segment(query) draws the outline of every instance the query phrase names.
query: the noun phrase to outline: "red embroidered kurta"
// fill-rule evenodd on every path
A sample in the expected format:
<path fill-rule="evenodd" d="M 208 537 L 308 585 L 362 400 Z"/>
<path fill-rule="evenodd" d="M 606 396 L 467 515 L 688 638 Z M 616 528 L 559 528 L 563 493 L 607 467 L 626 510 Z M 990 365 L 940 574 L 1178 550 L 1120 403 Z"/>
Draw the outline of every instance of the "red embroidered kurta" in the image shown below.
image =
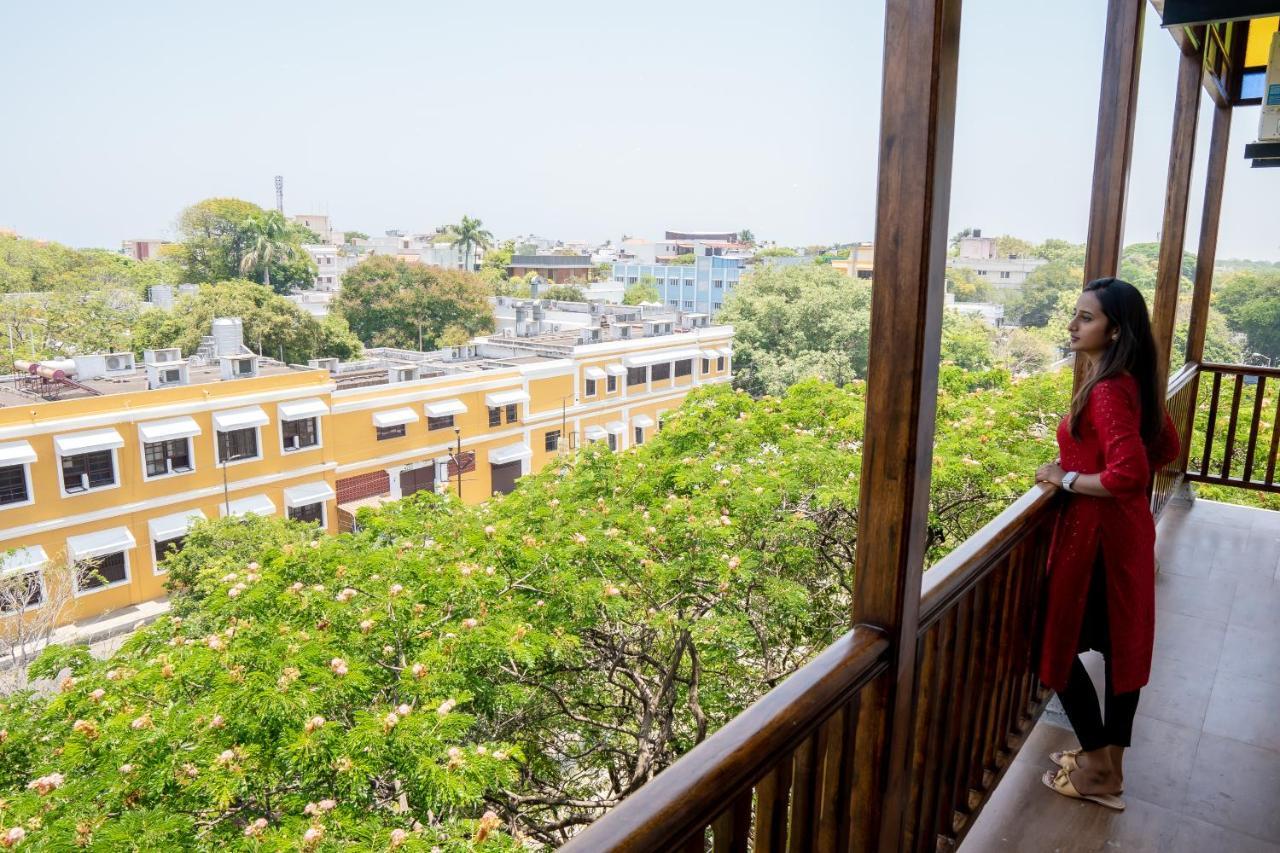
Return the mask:
<path fill-rule="evenodd" d="M 1062 469 L 1097 475 L 1112 497 L 1066 494 L 1055 527 L 1048 562 L 1048 598 L 1040 664 L 1040 680 L 1055 690 L 1064 690 L 1079 641 L 1089 587 L 1099 549 L 1105 566 L 1107 615 L 1114 692 L 1124 693 L 1141 688 L 1149 679 L 1154 637 L 1155 591 L 1155 529 L 1149 502 L 1149 487 L 1155 472 L 1179 453 L 1177 432 L 1166 413 L 1163 431 L 1150 448 L 1145 446 L 1140 435 L 1140 402 L 1136 380 L 1125 374 L 1094 385 L 1079 424 L 1079 441 L 1071 435 L 1068 418 L 1060 423 L 1057 434 Z"/>

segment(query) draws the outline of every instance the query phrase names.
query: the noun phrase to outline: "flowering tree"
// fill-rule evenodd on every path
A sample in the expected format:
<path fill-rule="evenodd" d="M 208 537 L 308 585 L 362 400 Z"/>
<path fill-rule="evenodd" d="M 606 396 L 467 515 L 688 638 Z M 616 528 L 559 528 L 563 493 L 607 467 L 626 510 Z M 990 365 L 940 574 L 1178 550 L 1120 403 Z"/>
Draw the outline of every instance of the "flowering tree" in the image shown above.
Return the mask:
<path fill-rule="evenodd" d="M 18 693 L 0 703 L 0 836 L 17 829 L 32 847 L 327 849 L 368 847 L 512 850 L 529 841 L 557 846 L 718 728 L 846 630 L 852 585 L 863 412 L 863 386 L 806 381 L 779 398 L 752 399 L 723 387 L 695 391 L 652 440 L 633 452 L 613 453 L 595 443 L 480 507 L 424 492 L 362 516 L 360 534 L 323 538 L 307 525 L 275 519 L 220 520 L 199 526 L 169 561 L 173 615 L 135 635 L 106 663 L 66 649 L 49 650 L 33 669 L 40 674 L 73 670 L 50 699 Z M 1029 484 L 1036 463 L 1053 455 L 1051 442 L 1038 439 L 1063 398 L 1045 378 L 1039 386 L 994 375 L 948 378 L 942 393 L 932 555 L 945 552 Z"/>

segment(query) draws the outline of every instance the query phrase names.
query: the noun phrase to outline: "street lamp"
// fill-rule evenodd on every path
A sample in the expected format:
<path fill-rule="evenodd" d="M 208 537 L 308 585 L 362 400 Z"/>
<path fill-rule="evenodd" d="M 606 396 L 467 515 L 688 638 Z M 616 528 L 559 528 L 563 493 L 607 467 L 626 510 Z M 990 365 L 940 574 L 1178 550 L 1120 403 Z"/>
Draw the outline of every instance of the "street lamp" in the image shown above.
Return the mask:
<path fill-rule="evenodd" d="M 455 426 L 454 428 L 456 443 L 456 452 L 454 455 L 454 462 L 457 473 L 457 492 L 459 500 L 462 501 L 462 474 L 461 445 L 460 428 Z"/>

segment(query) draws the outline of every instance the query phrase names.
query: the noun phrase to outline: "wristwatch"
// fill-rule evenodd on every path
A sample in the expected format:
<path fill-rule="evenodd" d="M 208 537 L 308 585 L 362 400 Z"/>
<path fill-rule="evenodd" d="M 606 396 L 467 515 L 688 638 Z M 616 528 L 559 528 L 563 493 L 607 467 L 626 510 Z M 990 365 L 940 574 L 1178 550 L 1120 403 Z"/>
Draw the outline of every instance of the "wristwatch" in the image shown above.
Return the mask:
<path fill-rule="evenodd" d="M 1079 472 L 1067 472 L 1062 476 L 1061 486 L 1064 491 L 1068 492 L 1072 492 L 1074 483 L 1079 476 Z"/>

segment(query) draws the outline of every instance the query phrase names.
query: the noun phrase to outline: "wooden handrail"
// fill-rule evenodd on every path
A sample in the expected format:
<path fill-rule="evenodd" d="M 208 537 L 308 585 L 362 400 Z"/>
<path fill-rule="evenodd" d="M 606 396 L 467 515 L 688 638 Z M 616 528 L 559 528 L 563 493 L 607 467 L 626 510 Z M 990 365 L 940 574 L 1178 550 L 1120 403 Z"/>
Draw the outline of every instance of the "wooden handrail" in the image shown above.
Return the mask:
<path fill-rule="evenodd" d="M 709 819 L 754 785 L 810 735 L 843 703 L 884 670 L 889 643 L 880 630 L 860 624 L 827 647 L 824 651 L 711 736 L 569 842 L 565 851 L 651 851 L 672 849 L 704 829 Z"/>
<path fill-rule="evenodd" d="M 1273 413 L 1264 410 L 1269 383 L 1280 383 L 1280 367 L 1207 363 L 1200 366 L 1201 373 L 1212 375 L 1213 381 L 1208 392 L 1208 409 L 1197 467 L 1194 471 L 1188 465 L 1183 478 L 1193 482 L 1280 493 L 1280 484 L 1277 480 L 1277 463 L 1280 458 L 1280 400 Z M 1225 390 L 1223 376 L 1232 377 L 1229 402 L 1224 406 Z M 1245 387 L 1251 385 L 1252 406 L 1244 409 Z M 1270 441 L 1265 441 L 1264 418 L 1271 414 Z M 1226 430 L 1220 446 L 1218 428 L 1224 415 Z M 1221 460 L 1215 458 L 1215 451 L 1220 447 Z"/>
<path fill-rule="evenodd" d="M 1211 363 L 1207 362 L 1200 365 L 1200 371 L 1205 372 L 1211 372 L 1252 376 L 1280 377 L 1280 367 L 1273 367 L 1233 364 Z"/>

